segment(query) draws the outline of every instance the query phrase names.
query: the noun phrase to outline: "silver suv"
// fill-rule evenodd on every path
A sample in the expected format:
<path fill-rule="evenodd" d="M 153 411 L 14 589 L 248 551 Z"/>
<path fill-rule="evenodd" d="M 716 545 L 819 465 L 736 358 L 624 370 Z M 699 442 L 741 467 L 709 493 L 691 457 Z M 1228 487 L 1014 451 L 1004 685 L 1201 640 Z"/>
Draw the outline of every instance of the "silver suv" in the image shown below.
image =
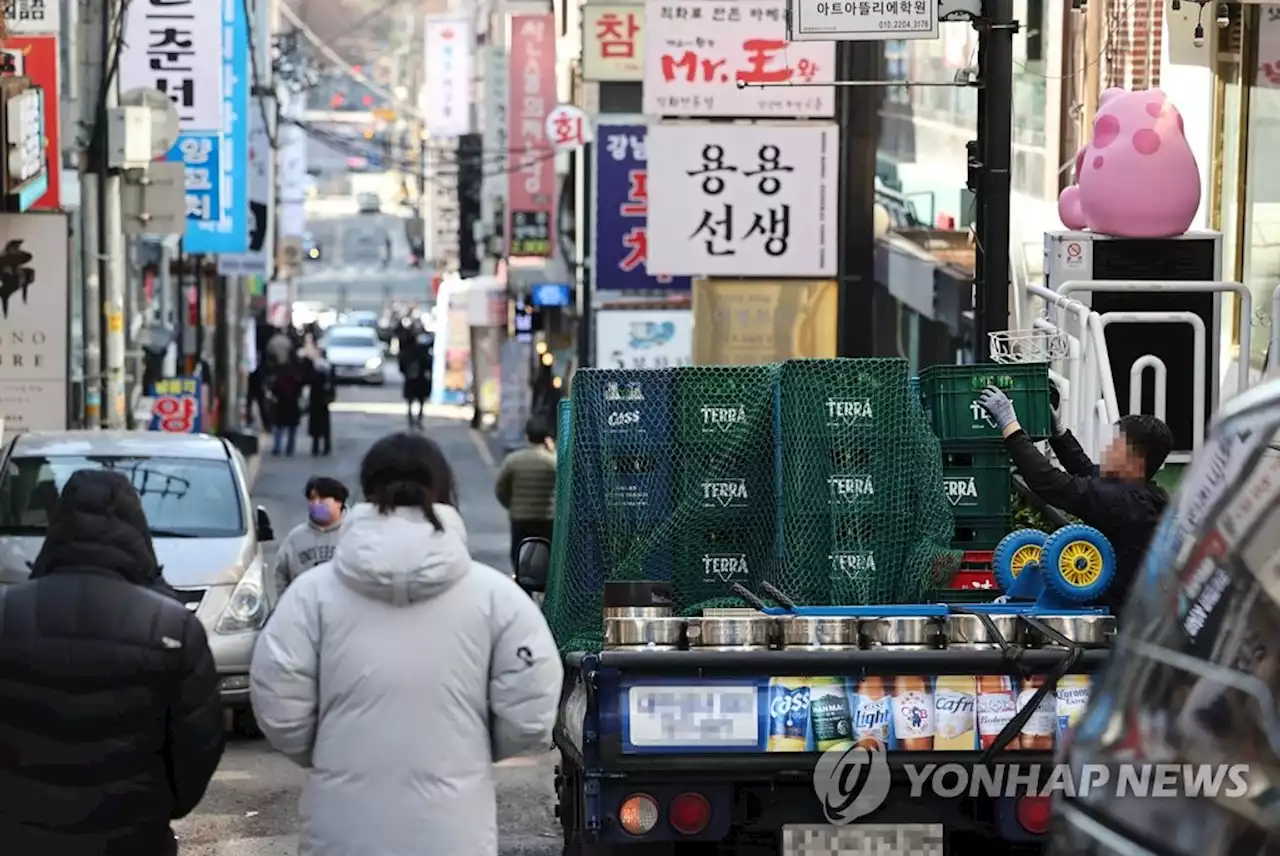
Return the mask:
<path fill-rule="evenodd" d="M 24 581 L 43 543 L 50 511 L 67 479 L 77 470 L 96 468 L 112 469 L 128 476 L 140 494 L 164 577 L 205 626 L 220 676 L 223 702 L 232 710 L 236 730 L 252 733 L 248 676 L 254 645 L 270 611 L 263 583 L 263 543 L 275 539 L 265 508 L 252 509 L 243 456 L 225 440 L 210 436 L 155 432 L 34 432 L 16 437 L 5 446 L 0 481 L 0 585 Z"/>

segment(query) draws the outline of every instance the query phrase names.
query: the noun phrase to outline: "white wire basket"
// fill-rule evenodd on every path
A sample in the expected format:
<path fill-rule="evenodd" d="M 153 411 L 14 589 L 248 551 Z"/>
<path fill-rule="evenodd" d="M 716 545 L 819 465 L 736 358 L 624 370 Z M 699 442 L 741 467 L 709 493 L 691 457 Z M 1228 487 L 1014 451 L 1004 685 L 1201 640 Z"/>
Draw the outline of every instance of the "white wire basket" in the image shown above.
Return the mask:
<path fill-rule="evenodd" d="M 991 360 L 996 363 L 1007 364 L 1049 362 L 1068 359 L 1070 355 L 1069 340 L 1063 331 L 1034 328 L 1027 330 L 1012 330 L 989 332 L 989 348 Z"/>

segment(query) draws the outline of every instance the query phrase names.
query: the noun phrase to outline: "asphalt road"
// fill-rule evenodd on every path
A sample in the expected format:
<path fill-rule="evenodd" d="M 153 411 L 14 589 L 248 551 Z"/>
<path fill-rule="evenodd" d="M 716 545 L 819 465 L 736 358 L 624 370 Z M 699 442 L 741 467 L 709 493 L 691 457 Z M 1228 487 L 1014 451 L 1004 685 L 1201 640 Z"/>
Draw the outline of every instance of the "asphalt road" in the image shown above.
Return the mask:
<path fill-rule="evenodd" d="M 176 825 L 182 856 L 291 856 L 296 853 L 297 803 L 305 773 L 260 741 L 233 739 L 204 800 L 195 813 Z M 356 492 L 360 459 L 374 440 L 406 426 L 405 406 L 399 399 L 399 379 L 392 377 L 383 389 L 341 387 L 334 408 L 334 455 L 329 458 L 311 458 L 304 425 L 295 458 L 264 456 L 257 478 L 253 498 L 267 509 L 280 537 L 305 519 L 306 507 L 301 492 L 306 481 L 313 473 L 337 476 Z M 508 529 L 505 515 L 493 496 L 494 462 L 485 444 L 468 426 L 469 410 L 442 407 L 430 409 L 424 429 L 441 444 L 455 471 L 473 558 L 503 569 L 508 563 Z M 496 767 L 501 856 L 559 856 L 559 828 L 553 817 L 552 777 L 555 756 L 548 754 L 535 759 L 516 759 Z"/>

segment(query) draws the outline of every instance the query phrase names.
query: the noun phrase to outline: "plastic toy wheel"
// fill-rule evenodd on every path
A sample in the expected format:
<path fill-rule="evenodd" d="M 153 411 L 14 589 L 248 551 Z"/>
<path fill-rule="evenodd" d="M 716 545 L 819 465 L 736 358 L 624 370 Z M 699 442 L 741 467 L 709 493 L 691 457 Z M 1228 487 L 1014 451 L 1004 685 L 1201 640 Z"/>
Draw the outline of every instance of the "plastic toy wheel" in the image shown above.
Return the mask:
<path fill-rule="evenodd" d="M 1046 587 L 1065 600 L 1081 603 L 1094 602 L 1108 589 L 1114 577 L 1116 563 L 1114 550 L 1108 539 L 1098 529 L 1080 524 L 1072 524 L 1059 529 L 1045 540 L 1040 564 Z"/>
<path fill-rule="evenodd" d="M 997 583 L 1002 591 L 1009 592 L 1015 579 L 1030 565 L 1040 561 L 1044 543 L 1048 536 L 1042 531 L 1035 529 L 1021 529 L 1013 532 L 1003 538 L 996 547 L 993 556 L 993 570 Z"/>

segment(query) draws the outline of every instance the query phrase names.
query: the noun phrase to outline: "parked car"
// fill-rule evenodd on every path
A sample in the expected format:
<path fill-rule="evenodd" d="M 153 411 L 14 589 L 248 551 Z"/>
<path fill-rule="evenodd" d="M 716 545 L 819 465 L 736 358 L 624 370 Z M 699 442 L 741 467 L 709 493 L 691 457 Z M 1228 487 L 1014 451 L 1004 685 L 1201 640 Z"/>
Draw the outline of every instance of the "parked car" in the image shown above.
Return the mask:
<path fill-rule="evenodd" d="M 384 385 L 385 347 L 379 338 L 376 328 L 361 326 L 335 326 L 326 331 L 320 341 L 322 347 L 338 381 L 365 383 L 379 386 Z"/>
<path fill-rule="evenodd" d="M 381 210 L 381 201 L 378 195 L 374 193 L 359 193 L 356 198 L 358 209 L 360 213 L 379 213 Z"/>
<path fill-rule="evenodd" d="M 71 474 L 82 469 L 111 469 L 128 476 L 140 495 L 164 577 L 206 629 L 219 674 L 223 702 L 232 712 L 237 731 L 253 733 L 248 674 L 255 643 L 271 609 L 264 587 L 264 544 L 275 537 L 265 508 L 252 508 L 243 455 L 226 440 L 202 434 L 113 431 L 32 432 L 14 437 L 4 448 L 0 484 L 0 585 L 24 582 L 43 544 L 51 510 Z"/>

